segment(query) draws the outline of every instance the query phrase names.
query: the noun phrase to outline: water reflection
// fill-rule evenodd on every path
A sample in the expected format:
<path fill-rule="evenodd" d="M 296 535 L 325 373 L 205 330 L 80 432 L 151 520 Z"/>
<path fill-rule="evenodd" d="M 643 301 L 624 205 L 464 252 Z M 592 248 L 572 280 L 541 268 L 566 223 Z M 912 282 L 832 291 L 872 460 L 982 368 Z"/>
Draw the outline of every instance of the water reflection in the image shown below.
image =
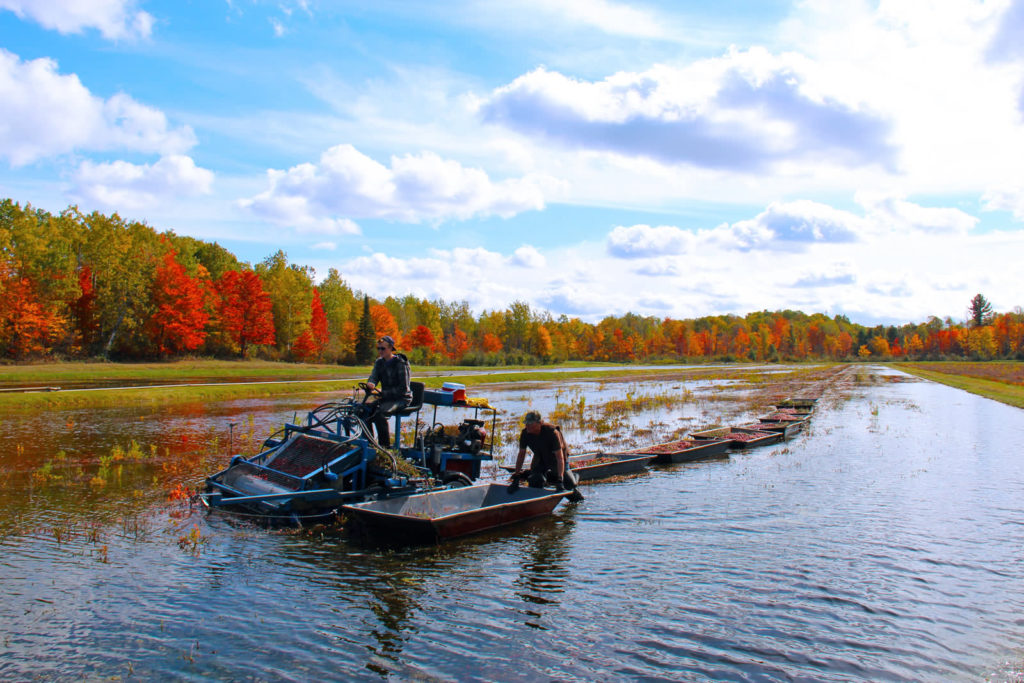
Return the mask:
<path fill-rule="evenodd" d="M 519 574 L 515 581 L 516 594 L 527 606 L 521 610 L 526 619 L 525 626 L 541 630 L 548 630 L 543 622 L 549 606 L 553 609 L 560 605 L 560 600 L 564 594 L 566 581 L 570 578 L 569 558 L 570 554 L 570 536 L 575 526 L 575 506 L 568 506 L 558 518 L 541 520 L 518 548 L 522 556 Z"/>

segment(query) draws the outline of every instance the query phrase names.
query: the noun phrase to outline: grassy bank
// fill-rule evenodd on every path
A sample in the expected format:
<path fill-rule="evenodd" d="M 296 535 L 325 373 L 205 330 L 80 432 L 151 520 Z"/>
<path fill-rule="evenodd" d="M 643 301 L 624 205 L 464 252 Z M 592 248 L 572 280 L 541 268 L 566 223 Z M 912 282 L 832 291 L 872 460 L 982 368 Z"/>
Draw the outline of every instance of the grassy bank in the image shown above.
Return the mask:
<path fill-rule="evenodd" d="M 159 404 L 204 402 L 308 394 L 331 394 L 322 400 L 344 396 L 369 373 L 369 368 L 306 365 L 302 366 L 257 362 L 192 361 L 166 364 L 77 364 L 7 368 L 8 374 L 15 370 L 23 384 L 58 383 L 62 381 L 168 381 L 193 383 L 173 386 L 152 386 L 29 392 L 0 392 L 0 411 L 98 407 L 114 407 L 131 403 Z M 587 371 L 585 364 L 570 364 L 559 369 L 551 366 L 527 368 L 414 367 L 414 379 L 422 381 L 430 388 L 439 388 L 444 381 L 462 382 L 468 386 L 576 379 L 595 379 L 628 376 L 638 378 L 668 375 L 697 378 L 707 377 L 757 380 L 757 372 L 744 364 L 728 367 L 682 366 L 667 369 L 630 365 Z"/>
<path fill-rule="evenodd" d="M 911 374 L 957 388 L 1019 408 L 1024 408 L 1024 386 L 1014 383 L 1024 368 L 1024 363 L 954 363 L 895 363 L 895 367 Z"/>

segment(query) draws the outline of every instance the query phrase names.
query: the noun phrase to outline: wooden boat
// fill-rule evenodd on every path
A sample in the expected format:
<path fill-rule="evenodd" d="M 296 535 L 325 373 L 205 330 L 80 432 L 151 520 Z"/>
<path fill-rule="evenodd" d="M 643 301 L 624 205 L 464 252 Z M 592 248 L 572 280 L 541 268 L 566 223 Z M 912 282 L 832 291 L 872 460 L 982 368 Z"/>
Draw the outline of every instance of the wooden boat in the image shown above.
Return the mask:
<path fill-rule="evenodd" d="M 725 427 L 699 432 L 693 432 L 689 435 L 697 440 L 708 439 L 724 439 L 730 441 L 730 448 L 741 449 L 774 443 L 782 440 L 783 434 L 776 432 L 770 432 L 741 427 Z"/>
<path fill-rule="evenodd" d="M 569 457 L 570 468 L 580 482 L 590 481 L 640 472 L 656 457 L 651 454 L 644 454 L 632 452 L 626 453 L 613 453 L 591 452 Z"/>
<path fill-rule="evenodd" d="M 355 529 L 374 542 L 435 542 L 475 533 L 550 514 L 568 492 L 555 492 L 549 489 L 522 487 L 509 494 L 507 485 L 491 483 L 342 506 L 341 510 L 348 516 Z"/>
<path fill-rule="evenodd" d="M 655 462 L 662 464 L 673 464 L 717 457 L 727 457 L 731 442 L 725 439 L 708 438 L 710 439 L 686 439 L 654 445 L 629 451 L 633 453 L 649 454 L 655 456 Z"/>

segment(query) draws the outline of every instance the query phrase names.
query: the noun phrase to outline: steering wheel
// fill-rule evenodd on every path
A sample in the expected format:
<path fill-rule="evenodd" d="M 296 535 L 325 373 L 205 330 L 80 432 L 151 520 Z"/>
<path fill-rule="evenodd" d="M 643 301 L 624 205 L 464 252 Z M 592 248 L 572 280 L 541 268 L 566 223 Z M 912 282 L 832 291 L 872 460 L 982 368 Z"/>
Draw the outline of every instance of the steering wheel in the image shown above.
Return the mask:
<path fill-rule="evenodd" d="M 373 395 L 380 396 L 380 390 L 375 387 L 372 390 L 367 382 L 358 382 L 357 387 L 363 391 L 368 395 Z"/>

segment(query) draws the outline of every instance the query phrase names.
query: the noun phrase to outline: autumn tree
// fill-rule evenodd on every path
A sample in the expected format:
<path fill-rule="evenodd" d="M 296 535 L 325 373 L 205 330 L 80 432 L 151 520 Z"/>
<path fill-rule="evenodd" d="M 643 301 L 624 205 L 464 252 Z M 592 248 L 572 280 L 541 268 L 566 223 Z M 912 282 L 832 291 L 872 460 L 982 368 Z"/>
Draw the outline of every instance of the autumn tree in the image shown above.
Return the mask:
<path fill-rule="evenodd" d="M 329 341 L 329 335 L 328 324 L 325 311 L 319 291 L 313 288 L 313 295 L 311 305 L 311 319 L 309 328 L 314 346 L 315 356 L 319 358 L 321 357 Z"/>
<path fill-rule="evenodd" d="M 311 329 L 307 328 L 293 343 L 290 351 L 293 359 L 299 362 L 308 362 L 315 359 L 318 353 L 317 344 Z"/>
<path fill-rule="evenodd" d="M 227 271 L 217 280 L 215 287 L 219 296 L 218 307 L 218 317 L 221 327 L 227 334 L 241 356 L 245 358 L 250 345 L 273 345 L 275 341 L 275 330 L 273 318 L 273 304 L 268 294 L 264 291 L 262 281 L 253 271 Z"/>
<path fill-rule="evenodd" d="M 327 277 L 317 286 L 327 322 L 328 342 L 325 353 L 329 360 L 346 360 L 352 363 L 355 359 L 355 345 L 361 306 L 351 287 L 344 281 L 336 269 L 330 268 Z"/>
<path fill-rule="evenodd" d="M 286 253 L 280 250 L 256 266 L 256 272 L 263 282 L 264 288 L 272 301 L 276 344 L 281 351 L 288 350 L 292 344 L 310 325 L 313 284 L 311 268 L 288 263 Z"/>
<path fill-rule="evenodd" d="M 396 348 L 401 345 L 401 340 L 397 324 L 389 309 L 385 306 L 380 304 L 370 305 L 370 315 L 375 337 L 374 341 L 384 336 L 390 336 L 395 342 Z"/>
<path fill-rule="evenodd" d="M 411 332 L 406 335 L 405 340 L 406 344 L 412 349 L 419 348 L 433 349 L 436 343 L 434 336 L 430 329 L 424 325 L 417 325 Z"/>
<path fill-rule="evenodd" d="M 490 333 L 484 333 L 482 341 L 482 349 L 487 353 L 496 353 L 502 351 L 503 347 L 502 340 L 497 335 Z"/>
<path fill-rule="evenodd" d="M 147 328 L 150 338 L 161 356 L 195 350 L 201 346 L 206 336 L 206 325 L 210 315 L 206 312 L 204 288 L 198 279 L 189 277 L 184 268 L 176 259 L 176 250 L 168 249 L 162 260 L 161 266 L 156 270 L 152 284 L 151 295 L 154 312 L 147 322 Z"/>
<path fill-rule="evenodd" d="M 451 362 L 460 362 L 469 350 L 470 346 L 467 334 L 457 327 L 449 334 L 445 334 L 444 341 L 445 354 Z"/>
<path fill-rule="evenodd" d="M 0 349 L 4 356 L 19 360 L 35 355 L 43 354 L 47 349 L 51 340 L 62 329 L 63 319 L 40 299 L 28 278 L 12 276 L 8 266 L 0 261 Z"/>

